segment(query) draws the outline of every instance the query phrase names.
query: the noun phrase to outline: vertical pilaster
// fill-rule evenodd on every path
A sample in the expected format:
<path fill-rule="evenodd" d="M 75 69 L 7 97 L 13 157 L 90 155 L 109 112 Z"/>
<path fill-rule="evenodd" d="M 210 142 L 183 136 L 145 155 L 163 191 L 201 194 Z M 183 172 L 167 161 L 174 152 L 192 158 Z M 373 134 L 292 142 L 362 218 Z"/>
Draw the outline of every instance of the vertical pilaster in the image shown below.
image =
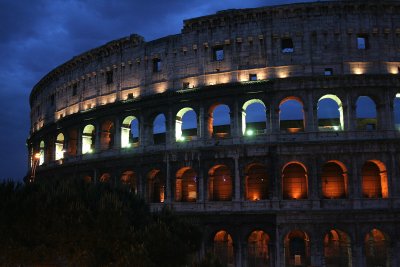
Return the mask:
<path fill-rule="evenodd" d="M 197 119 L 197 135 L 199 139 L 201 139 L 205 137 L 205 133 L 204 131 L 205 125 L 204 116 L 204 108 L 202 105 L 199 109 L 199 113 Z"/>
<path fill-rule="evenodd" d="M 121 118 L 117 117 L 114 122 L 115 126 L 114 143 L 114 149 L 120 149 L 121 147 L 121 124 L 120 119 Z"/>
<path fill-rule="evenodd" d="M 235 201 L 239 201 L 240 199 L 240 189 L 241 191 L 240 180 L 239 163 L 239 155 L 237 151 L 236 154 L 234 156 L 234 168 L 235 168 L 234 172 L 235 176 L 234 191 L 234 199 Z"/>

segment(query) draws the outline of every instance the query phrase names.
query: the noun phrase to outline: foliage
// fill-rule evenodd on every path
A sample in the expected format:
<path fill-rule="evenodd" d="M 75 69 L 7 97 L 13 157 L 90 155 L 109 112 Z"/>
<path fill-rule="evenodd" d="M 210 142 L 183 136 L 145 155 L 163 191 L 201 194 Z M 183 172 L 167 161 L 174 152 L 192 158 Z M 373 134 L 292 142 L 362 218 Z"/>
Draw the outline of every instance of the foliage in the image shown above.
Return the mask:
<path fill-rule="evenodd" d="M 171 212 L 166 210 L 158 214 L 151 214 L 147 205 L 141 200 L 124 188 L 114 187 L 107 184 L 87 184 L 83 182 L 74 180 L 48 180 L 25 185 L 17 184 L 10 182 L 4 182 L 0 184 L 0 249 L 0 262 L 7 266 L 46 264 L 62 266 L 185 266 L 193 253 L 199 249 L 201 237 L 201 232 L 193 223 L 178 217 Z"/>

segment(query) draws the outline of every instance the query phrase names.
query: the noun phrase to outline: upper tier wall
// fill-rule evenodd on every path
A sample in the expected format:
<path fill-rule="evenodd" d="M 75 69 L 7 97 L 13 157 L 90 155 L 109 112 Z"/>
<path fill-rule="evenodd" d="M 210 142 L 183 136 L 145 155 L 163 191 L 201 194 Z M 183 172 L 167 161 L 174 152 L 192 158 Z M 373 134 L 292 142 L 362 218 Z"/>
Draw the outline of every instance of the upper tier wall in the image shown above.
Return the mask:
<path fill-rule="evenodd" d="M 299 76 L 324 75 L 325 70 L 329 70 L 335 75 L 373 73 L 398 73 L 400 64 L 400 1 L 364 1 L 356 3 L 342 2 L 323 2 L 223 11 L 213 15 L 186 20 L 181 34 L 169 36 L 146 43 L 142 36 L 134 35 L 114 41 L 75 57 L 47 74 L 33 89 L 30 97 L 32 132 L 63 117 L 101 105 L 171 90 L 179 90 L 185 87 L 200 87 L 205 85 L 249 80 L 249 74 L 256 74 L 258 79 L 269 79 Z"/>

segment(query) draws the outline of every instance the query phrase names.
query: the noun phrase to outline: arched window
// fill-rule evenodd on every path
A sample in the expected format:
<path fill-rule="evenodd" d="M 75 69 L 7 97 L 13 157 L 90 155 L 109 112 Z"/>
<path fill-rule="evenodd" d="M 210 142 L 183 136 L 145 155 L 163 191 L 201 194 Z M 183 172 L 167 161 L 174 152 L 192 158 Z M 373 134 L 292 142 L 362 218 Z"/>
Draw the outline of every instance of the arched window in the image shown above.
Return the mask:
<path fill-rule="evenodd" d="M 339 230 L 334 229 L 330 231 L 325 235 L 324 242 L 324 254 L 326 266 L 333 267 L 351 267 L 352 258 L 351 249 L 351 244 L 349 236 L 345 233 Z"/>
<path fill-rule="evenodd" d="M 150 171 L 147 178 L 147 198 L 149 202 L 154 203 L 163 203 L 165 199 L 165 178 L 163 174 L 162 174 L 160 170 L 155 169 L 155 170 Z"/>
<path fill-rule="evenodd" d="M 229 137 L 231 133 L 230 124 L 230 110 L 228 106 L 227 105 L 219 104 L 220 105 L 215 105 L 210 108 L 208 123 L 208 129 L 212 136 L 218 138 L 224 138 Z"/>
<path fill-rule="evenodd" d="M 121 128 L 121 148 L 125 148 L 136 147 L 139 145 L 139 123 L 138 119 L 134 116 L 127 116 L 123 121 Z"/>
<path fill-rule="evenodd" d="M 284 241 L 285 257 L 285 267 L 302 266 L 310 266 L 310 241 L 308 235 L 302 231 L 296 230 L 287 234 Z"/>
<path fill-rule="evenodd" d="M 100 149 L 103 150 L 107 150 L 112 148 L 114 144 L 114 124 L 112 121 L 108 120 L 106 121 L 104 121 L 101 126 L 100 145 Z"/>
<path fill-rule="evenodd" d="M 59 160 L 64 158 L 64 152 L 65 154 L 64 147 L 64 135 L 61 133 L 59 133 L 56 138 L 55 149 L 55 160 Z"/>
<path fill-rule="evenodd" d="M 386 266 L 390 266 L 390 243 L 388 237 L 381 231 L 377 229 L 374 229 L 366 235 L 365 240 L 366 267 Z"/>
<path fill-rule="evenodd" d="M 89 124 L 85 126 L 83 131 L 82 138 L 82 154 L 92 153 L 94 151 L 95 141 L 95 128 L 94 126 Z"/>
<path fill-rule="evenodd" d="M 156 116 L 153 122 L 153 140 L 154 144 L 165 144 L 166 142 L 166 120 L 165 115 L 161 113 Z"/>
<path fill-rule="evenodd" d="M 104 173 L 100 176 L 99 181 L 103 183 L 107 183 L 110 182 L 111 176 L 109 173 Z"/>
<path fill-rule="evenodd" d="M 39 165 L 42 165 L 45 161 L 45 143 L 42 139 L 42 141 L 40 141 L 39 148 Z"/>
<path fill-rule="evenodd" d="M 135 172 L 131 171 L 126 171 L 122 173 L 121 178 L 121 183 L 128 186 L 131 190 L 131 192 L 137 193 L 137 189 L 136 182 L 137 181 Z"/>
<path fill-rule="evenodd" d="M 248 136 L 264 134 L 266 133 L 266 111 L 265 104 L 261 100 L 257 99 L 253 99 L 247 101 L 242 108 L 242 134 Z"/>
<path fill-rule="evenodd" d="M 269 237 L 264 231 L 253 231 L 250 235 L 248 239 L 247 264 L 248 267 L 266 267 L 270 266 L 269 263 L 269 246 L 268 248 L 270 238 Z"/>
<path fill-rule="evenodd" d="M 195 202 L 197 198 L 197 175 L 193 169 L 189 167 L 184 167 L 179 170 L 176 175 L 175 197 L 176 201 L 189 202 Z"/>
<path fill-rule="evenodd" d="M 197 139 L 197 116 L 195 112 L 192 108 L 187 107 L 182 109 L 177 113 L 175 123 L 175 131 L 176 141 L 188 141 Z"/>
<path fill-rule="evenodd" d="M 261 164 L 250 164 L 246 169 L 246 175 L 245 179 L 246 187 L 246 199 L 255 201 L 259 200 L 268 199 L 268 187 L 269 181 L 266 170 L 265 166 Z"/>
<path fill-rule="evenodd" d="M 307 173 L 305 167 L 301 164 L 297 162 L 288 163 L 283 169 L 282 172 L 283 199 L 306 199 L 308 196 L 308 184 Z"/>
<path fill-rule="evenodd" d="M 342 103 L 340 99 L 335 95 L 325 95 L 319 99 L 318 104 L 317 114 L 318 118 L 318 127 L 319 131 L 336 131 L 344 129 L 344 121 Z"/>
<path fill-rule="evenodd" d="M 228 201 L 232 200 L 232 180 L 230 171 L 227 166 L 223 165 L 217 165 L 212 168 L 209 172 L 208 188 L 209 200 L 214 201 Z"/>
<path fill-rule="evenodd" d="M 217 232 L 214 237 L 214 252 L 215 256 L 219 259 L 223 266 L 234 266 L 234 257 L 233 242 L 232 238 L 229 233 L 226 233 L 228 232 L 222 230 L 222 231 Z"/>
<path fill-rule="evenodd" d="M 362 168 L 362 191 L 363 197 L 370 198 L 388 198 L 388 189 L 387 174 L 385 165 L 381 162 L 377 160 L 372 160 L 365 163 Z"/>
<path fill-rule="evenodd" d="M 347 186 L 348 182 L 347 171 L 343 163 L 336 161 L 330 161 L 323 165 L 322 172 L 322 191 L 323 197 L 331 199 L 344 198 L 347 196 Z"/>
<path fill-rule="evenodd" d="M 279 107 L 280 111 L 279 115 L 280 129 L 281 131 L 285 131 L 290 133 L 294 133 L 304 131 L 304 116 L 303 105 L 299 98 L 293 97 L 289 97 L 283 100 L 282 100 Z"/>
<path fill-rule="evenodd" d="M 361 96 L 357 98 L 356 107 L 356 117 L 357 119 L 356 124 L 357 130 L 375 130 L 377 127 L 377 118 L 376 105 L 374 101 L 369 97 L 367 96 Z"/>

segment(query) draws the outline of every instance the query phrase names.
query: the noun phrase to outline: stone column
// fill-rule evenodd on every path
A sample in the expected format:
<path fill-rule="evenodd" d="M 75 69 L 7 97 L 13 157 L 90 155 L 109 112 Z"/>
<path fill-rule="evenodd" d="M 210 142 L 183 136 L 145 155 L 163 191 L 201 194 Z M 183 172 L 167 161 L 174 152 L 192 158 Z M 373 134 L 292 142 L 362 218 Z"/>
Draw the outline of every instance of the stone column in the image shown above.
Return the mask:
<path fill-rule="evenodd" d="M 175 118 L 172 113 L 172 110 L 169 109 L 166 113 L 166 144 L 170 145 L 175 143 L 176 142 L 175 137 Z"/>
<path fill-rule="evenodd" d="M 121 118 L 117 117 L 114 122 L 115 126 L 114 140 L 114 144 L 113 148 L 116 149 L 120 149 L 121 147 L 121 130 L 120 119 Z"/>
<path fill-rule="evenodd" d="M 237 151 L 233 158 L 234 160 L 234 173 L 235 177 L 234 188 L 234 199 L 235 201 L 239 201 L 241 197 L 240 194 L 241 187 L 240 184 L 241 178 L 240 180 L 239 163 L 239 155 Z"/>
<path fill-rule="evenodd" d="M 352 182 L 351 188 L 352 187 L 353 188 L 352 193 L 354 194 L 350 194 L 350 198 L 353 198 L 358 199 L 362 197 L 361 189 L 362 187 L 362 183 L 361 172 L 358 171 L 359 167 L 361 167 L 361 165 L 359 166 L 358 162 L 358 158 L 356 155 L 352 155 L 352 167 L 351 165 L 352 172 L 350 177 L 349 178 Z"/>
<path fill-rule="evenodd" d="M 80 126 L 77 131 L 77 155 L 81 155 L 82 153 L 82 140 L 83 130 Z M 70 144 L 67 145 L 70 146 Z M 69 147 L 68 148 L 69 150 Z"/>
<path fill-rule="evenodd" d="M 198 192 L 198 200 L 199 202 L 203 202 L 205 199 L 205 187 L 204 187 L 206 175 L 206 170 L 204 170 L 204 168 L 203 164 L 201 160 L 201 156 L 199 154 L 198 156 L 198 174 L 197 178 Z"/>
<path fill-rule="evenodd" d="M 323 256 L 323 239 L 313 235 L 313 238 L 312 236 L 310 241 L 311 255 L 311 266 L 322 266 L 324 254 Z"/>
<path fill-rule="evenodd" d="M 197 135 L 199 139 L 203 139 L 205 136 L 205 119 L 204 108 L 202 105 L 199 109 L 199 113 L 197 117 Z"/>
<path fill-rule="evenodd" d="M 172 203 L 173 199 L 172 192 L 172 188 L 171 176 L 170 171 L 171 173 L 170 166 L 170 160 L 168 152 L 167 152 L 165 156 L 166 172 L 165 170 L 166 174 L 165 180 L 166 178 L 165 199 L 165 203 L 169 204 Z"/>
<path fill-rule="evenodd" d="M 280 111 L 279 106 L 275 106 L 278 104 L 276 103 L 272 103 L 271 106 L 270 111 L 270 115 L 269 132 L 272 133 L 279 133 L 280 131 L 279 115 Z"/>
<path fill-rule="evenodd" d="M 96 153 L 100 152 L 100 148 L 101 134 L 102 133 L 101 130 L 101 126 L 97 121 L 95 124 L 95 153 Z"/>

